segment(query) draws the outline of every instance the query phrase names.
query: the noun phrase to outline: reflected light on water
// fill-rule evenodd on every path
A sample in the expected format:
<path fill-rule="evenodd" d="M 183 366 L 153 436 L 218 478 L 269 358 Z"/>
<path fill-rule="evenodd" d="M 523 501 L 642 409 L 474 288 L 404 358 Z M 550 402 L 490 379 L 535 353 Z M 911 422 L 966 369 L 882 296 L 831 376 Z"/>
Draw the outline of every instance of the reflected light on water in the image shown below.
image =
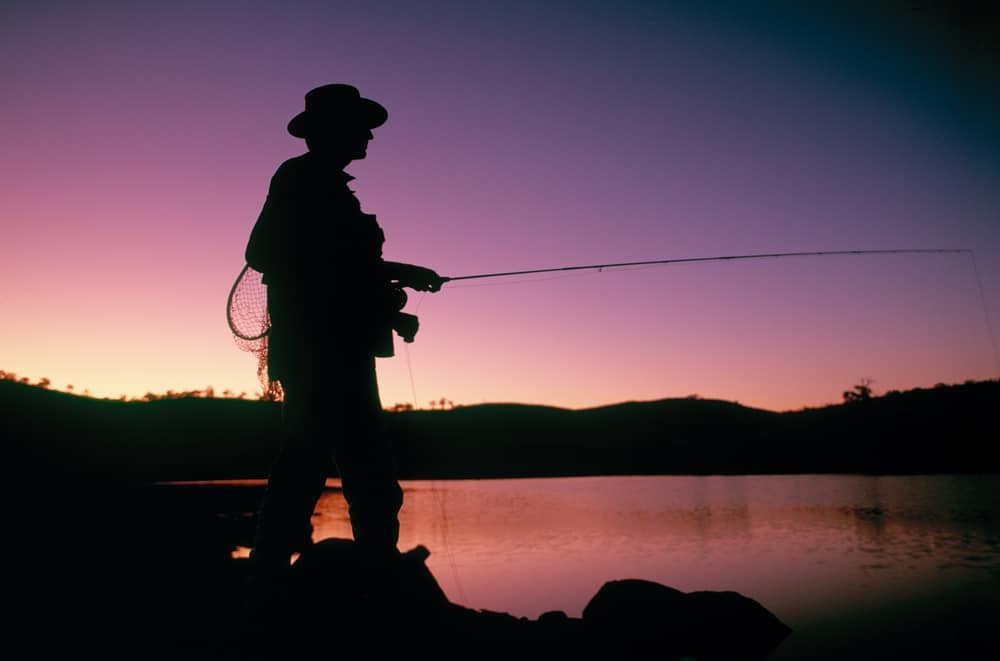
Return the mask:
<path fill-rule="evenodd" d="M 472 608 L 499 611 L 531 618 L 555 609 L 576 617 L 605 581 L 640 577 L 684 590 L 734 590 L 756 599 L 777 615 L 798 620 L 842 604 L 876 604 L 964 581 L 979 582 L 1000 580 L 1000 479 L 990 476 L 879 477 L 875 476 L 790 476 L 622 477 L 404 482 L 405 500 L 401 514 L 401 551 L 423 544 L 432 552 L 427 564 L 451 600 Z M 347 508 L 334 479 L 316 507 L 314 539 L 351 536 Z"/>

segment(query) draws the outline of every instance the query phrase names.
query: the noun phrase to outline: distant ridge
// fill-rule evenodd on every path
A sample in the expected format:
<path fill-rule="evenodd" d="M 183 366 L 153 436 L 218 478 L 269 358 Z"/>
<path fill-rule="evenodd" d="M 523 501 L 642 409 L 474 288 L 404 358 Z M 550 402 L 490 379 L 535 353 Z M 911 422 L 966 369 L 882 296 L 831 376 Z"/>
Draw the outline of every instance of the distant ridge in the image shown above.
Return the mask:
<path fill-rule="evenodd" d="M 395 446 L 403 479 L 494 478 L 586 475 L 671 474 L 858 473 L 884 474 L 1000 472 L 1000 450 L 997 443 L 1000 381 L 981 381 L 894 393 L 855 402 L 780 413 L 713 399 L 681 398 L 622 403 L 580 410 L 509 403 L 471 405 L 447 410 L 386 413 L 386 426 Z M 10 381 L 0 381 L 0 416 L 10 478 L 51 479 L 53 475 L 86 480 L 135 482 L 264 478 L 275 451 L 281 407 L 269 401 L 189 397 L 139 402 L 91 399 Z"/>

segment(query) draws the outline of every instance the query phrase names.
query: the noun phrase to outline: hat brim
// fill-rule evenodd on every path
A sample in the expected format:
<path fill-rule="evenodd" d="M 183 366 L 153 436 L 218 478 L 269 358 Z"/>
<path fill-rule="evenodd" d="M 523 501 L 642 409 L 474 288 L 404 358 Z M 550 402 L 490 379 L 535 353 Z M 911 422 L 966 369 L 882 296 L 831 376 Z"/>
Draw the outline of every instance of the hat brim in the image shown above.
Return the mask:
<path fill-rule="evenodd" d="M 292 118 L 288 124 L 287 129 L 292 136 L 299 138 L 306 138 L 315 131 L 318 126 L 327 126 L 331 124 L 344 124 L 360 126 L 370 129 L 376 128 L 384 124 L 388 117 L 388 112 L 381 104 L 366 98 L 359 98 L 352 103 L 351 107 L 337 110 L 338 112 L 327 112 L 323 113 L 304 111 Z"/>

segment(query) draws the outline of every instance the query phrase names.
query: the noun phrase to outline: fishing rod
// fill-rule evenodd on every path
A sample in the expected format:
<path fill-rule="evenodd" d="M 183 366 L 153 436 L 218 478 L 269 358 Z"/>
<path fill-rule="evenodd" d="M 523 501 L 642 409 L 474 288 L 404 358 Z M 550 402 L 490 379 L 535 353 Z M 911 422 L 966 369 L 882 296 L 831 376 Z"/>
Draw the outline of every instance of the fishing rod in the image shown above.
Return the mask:
<path fill-rule="evenodd" d="M 660 265 L 801 257 L 864 255 L 921 254 L 966 254 L 971 258 L 987 328 L 993 349 L 997 369 L 1000 374 L 1000 350 L 992 326 L 984 288 L 973 250 L 968 248 L 899 248 L 893 249 L 839 250 L 815 251 L 779 252 L 679 258 L 581 265 L 442 277 L 442 285 L 449 282 L 548 273 L 593 270 Z M 262 282 L 261 274 L 245 264 L 234 282 L 227 301 L 227 321 L 239 345 L 249 351 L 262 351 L 264 346 L 261 342 L 269 332 L 270 320 L 266 312 L 266 288 Z"/>
<path fill-rule="evenodd" d="M 927 254 L 966 254 L 971 258 L 987 330 L 993 350 L 997 370 L 1000 374 L 1000 351 L 993 328 L 986 299 L 985 291 L 973 250 L 968 248 L 907 248 L 903 249 L 878 249 L 780 252 L 680 258 L 557 267 L 445 277 L 441 278 L 442 284 L 455 281 L 562 272 L 611 269 L 616 268 L 687 263 L 734 261 L 743 260 L 778 258 L 858 255 Z"/>
<path fill-rule="evenodd" d="M 897 254 L 927 254 L 962 253 L 973 254 L 973 250 L 966 248 L 914 248 L 910 249 L 883 249 L 816 251 L 784 252 L 680 258 L 600 264 L 583 265 L 467 275 L 443 277 L 441 282 L 502 277 L 545 273 L 590 270 L 600 270 L 625 267 L 705 262 L 732 261 L 771 258 L 804 257 L 850 255 Z"/>

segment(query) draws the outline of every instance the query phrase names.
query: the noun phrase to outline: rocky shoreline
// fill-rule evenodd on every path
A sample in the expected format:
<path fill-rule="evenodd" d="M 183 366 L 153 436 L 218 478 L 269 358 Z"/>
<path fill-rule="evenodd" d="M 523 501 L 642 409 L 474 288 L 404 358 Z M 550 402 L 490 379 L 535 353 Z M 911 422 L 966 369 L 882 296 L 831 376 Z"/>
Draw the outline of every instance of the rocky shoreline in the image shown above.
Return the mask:
<path fill-rule="evenodd" d="M 21 511 L 20 527 L 5 548 L 5 560 L 17 569 L 7 593 L 18 608 L 8 623 L 8 640 L 38 658 L 94 654 L 106 659 L 315 659 L 338 656 L 346 649 L 380 656 L 391 653 L 442 658 L 632 658 L 763 659 L 789 635 L 791 629 L 753 599 L 734 592 L 682 592 L 648 581 L 613 576 L 593 597 L 579 618 L 552 611 L 534 619 L 472 608 L 449 601 L 425 563 L 430 551 L 421 546 L 402 553 L 399 589 L 390 601 L 369 596 L 351 539 L 321 539 L 293 563 L 287 588 L 266 607 L 247 610 L 247 560 L 233 556 L 236 546 L 246 544 L 259 487 L 194 486 L 105 488 L 91 492 L 56 490 L 31 502 L 53 508 L 73 497 L 79 517 L 61 517 L 58 531 Z"/>

